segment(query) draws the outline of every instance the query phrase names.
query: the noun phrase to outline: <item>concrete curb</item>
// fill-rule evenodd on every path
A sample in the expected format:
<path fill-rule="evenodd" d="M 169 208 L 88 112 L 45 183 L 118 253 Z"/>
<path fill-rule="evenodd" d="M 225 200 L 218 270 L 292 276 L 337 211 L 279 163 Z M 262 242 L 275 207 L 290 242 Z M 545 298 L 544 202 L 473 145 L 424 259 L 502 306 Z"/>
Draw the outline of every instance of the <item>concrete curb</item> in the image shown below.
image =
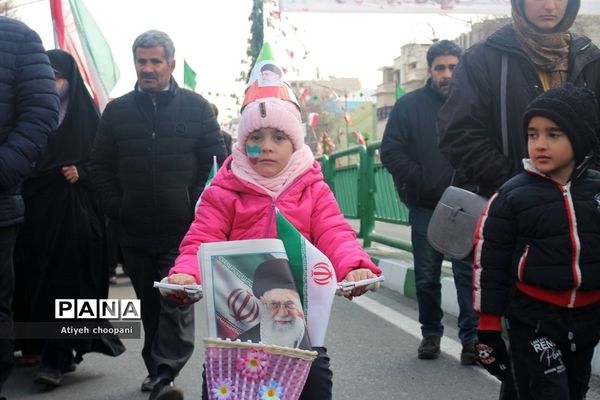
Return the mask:
<path fill-rule="evenodd" d="M 380 260 L 374 259 L 380 268 L 381 268 L 386 279 L 381 285 L 398 292 L 405 296 L 416 300 L 414 268 L 407 262 L 400 260 L 385 258 Z M 443 276 L 441 280 L 442 288 L 442 308 L 444 312 L 457 317 L 459 312 L 455 285 L 453 277 Z"/>
<path fill-rule="evenodd" d="M 372 257 L 375 263 L 382 269 L 385 279 L 382 286 L 398 292 L 405 296 L 416 300 L 414 269 L 410 263 L 406 261 L 388 258 L 379 259 L 375 257 Z M 444 312 L 457 317 L 459 312 L 455 285 L 453 277 L 449 276 L 442 276 L 441 282 L 442 284 L 442 308 Z M 595 375 L 600 375 L 600 343 L 595 349 L 592 361 L 592 373 Z"/>

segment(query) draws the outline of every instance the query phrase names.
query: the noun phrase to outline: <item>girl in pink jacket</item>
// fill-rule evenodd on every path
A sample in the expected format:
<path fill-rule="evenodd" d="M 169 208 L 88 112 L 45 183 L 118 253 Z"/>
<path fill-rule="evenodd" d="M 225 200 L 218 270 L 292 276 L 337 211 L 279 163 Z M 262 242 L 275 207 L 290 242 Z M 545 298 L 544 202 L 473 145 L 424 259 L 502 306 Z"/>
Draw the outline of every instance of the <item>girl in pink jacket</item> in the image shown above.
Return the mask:
<path fill-rule="evenodd" d="M 276 209 L 312 243 L 329 258 L 335 269 L 338 280 L 356 281 L 380 275 L 381 271 L 372 261 L 356 240 L 355 232 L 345 220 L 330 189 L 324 180 L 319 163 L 315 161 L 310 148 L 304 144 L 300 113 L 296 105 L 288 101 L 275 98 L 262 98 L 249 104 L 242 110 L 238 130 L 238 141 L 233 147 L 233 151 L 209 186 L 203 193 L 194 220 L 180 246 L 180 254 L 169 274 L 169 282 L 179 284 L 201 283 L 196 255 L 201 243 L 233 240 L 277 238 L 276 221 Z M 315 399 L 326 400 L 332 398 L 332 373 L 329 367 L 329 359 L 325 348 L 313 348 L 319 353 L 312 366 L 300 399 Z M 348 297 L 360 296 L 367 290 L 363 287 L 353 289 Z M 203 399 L 207 399 L 206 386 L 203 382 Z"/>

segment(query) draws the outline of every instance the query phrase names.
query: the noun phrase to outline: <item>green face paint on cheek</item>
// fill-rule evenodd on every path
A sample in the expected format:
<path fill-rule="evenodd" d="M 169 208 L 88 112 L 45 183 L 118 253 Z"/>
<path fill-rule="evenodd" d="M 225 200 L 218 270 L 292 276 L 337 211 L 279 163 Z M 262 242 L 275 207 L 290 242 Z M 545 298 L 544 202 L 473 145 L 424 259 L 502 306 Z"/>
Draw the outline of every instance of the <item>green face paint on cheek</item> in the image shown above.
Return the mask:
<path fill-rule="evenodd" d="M 261 150 L 260 146 L 252 145 L 246 145 L 246 152 L 248 157 L 251 158 L 257 158 L 260 156 Z"/>

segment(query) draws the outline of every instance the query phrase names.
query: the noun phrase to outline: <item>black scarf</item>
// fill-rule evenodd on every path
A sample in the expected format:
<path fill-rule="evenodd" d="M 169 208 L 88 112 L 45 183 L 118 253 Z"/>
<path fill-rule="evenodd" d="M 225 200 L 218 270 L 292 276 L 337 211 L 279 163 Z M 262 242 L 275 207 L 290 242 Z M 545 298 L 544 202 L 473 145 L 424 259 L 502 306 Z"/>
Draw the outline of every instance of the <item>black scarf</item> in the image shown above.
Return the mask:
<path fill-rule="evenodd" d="M 61 73 L 68 82 L 68 95 L 65 99 L 61 99 L 61 106 L 67 101 L 64 119 L 54 133 L 49 137 L 47 149 L 38 162 L 36 169 L 40 172 L 67 165 L 85 163 L 89 158 L 100 116 L 97 108 L 84 84 L 74 58 L 69 54 L 61 50 L 48 50 L 47 54 L 54 69 Z"/>

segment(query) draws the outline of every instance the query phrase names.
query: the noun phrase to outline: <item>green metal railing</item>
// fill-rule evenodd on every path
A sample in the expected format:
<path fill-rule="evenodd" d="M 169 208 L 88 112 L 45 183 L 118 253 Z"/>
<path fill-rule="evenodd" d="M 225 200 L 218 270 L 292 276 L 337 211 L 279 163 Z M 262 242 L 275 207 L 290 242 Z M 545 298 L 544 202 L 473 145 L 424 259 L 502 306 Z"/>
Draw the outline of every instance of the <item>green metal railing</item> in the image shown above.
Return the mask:
<path fill-rule="evenodd" d="M 334 193 L 344 215 L 349 218 L 355 218 L 360 220 L 360 228 L 357 236 L 363 239 L 363 247 L 370 247 L 373 241 L 404 250 L 412 251 L 411 243 L 386 235 L 379 234 L 375 230 L 375 222 L 379 221 L 404 225 L 409 225 L 408 218 L 408 210 L 398 197 L 391 176 L 378 160 L 378 152 L 381 142 L 374 142 L 365 147 L 361 145 L 339 151 L 327 156 L 323 156 L 319 159 L 321 163 L 325 179 Z"/>

